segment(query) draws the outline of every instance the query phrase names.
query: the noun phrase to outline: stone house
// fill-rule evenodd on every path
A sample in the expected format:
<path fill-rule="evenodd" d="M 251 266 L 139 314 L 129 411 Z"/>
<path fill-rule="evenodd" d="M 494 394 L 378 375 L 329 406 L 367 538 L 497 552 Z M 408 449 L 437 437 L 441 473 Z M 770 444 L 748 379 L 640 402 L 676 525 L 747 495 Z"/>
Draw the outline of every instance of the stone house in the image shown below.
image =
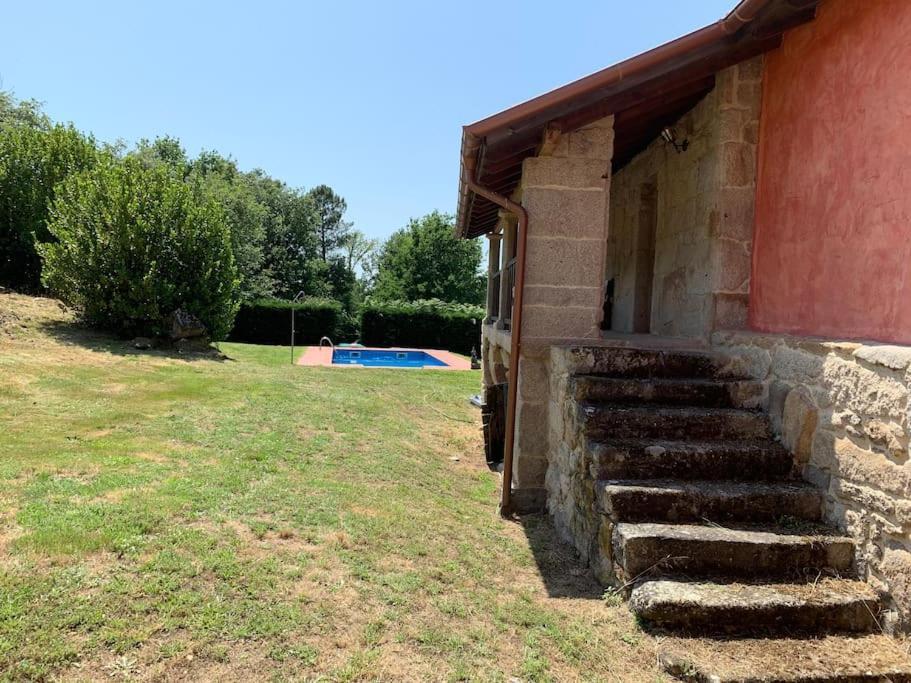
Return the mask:
<path fill-rule="evenodd" d="M 856 583 L 832 588 L 832 604 L 851 605 L 853 617 L 827 603 L 834 630 L 865 630 L 871 614 L 877 626 L 906 629 L 911 623 L 911 464 L 909 458 L 911 363 L 911 107 L 911 3 L 903 0 L 743 0 L 724 20 L 464 128 L 457 227 L 459 237 L 489 239 L 489 290 L 482 344 L 486 396 L 507 386 L 504 455 L 504 513 L 548 509 L 557 527 L 607 583 L 634 585 L 631 605 L 648 620 L 674 625 L 665 608 L 679 598 L 665 584 L 642 587 L 637 571 L 658 568 L 660 574 L 755 576 L 758 559 L 785 552 L 788 572 L 813 566 Z M 741 531 L 765 523 L 763 539 L 701 537 L 707 518 Z M 673 552 L 692 559 L 704 551 L 728 564 L 680 566 L 665 561 Z M 805 602 L 768 616 L 780 626 L 808 619 Z M 780 526 L 784 518 L 825 526 L 826 533 L 784 534 Z M 712 622 L 709 597 L 689 595 L 688 609 L 701 604 Z M 828 555 L 798 555 L 796 537 Z"/>

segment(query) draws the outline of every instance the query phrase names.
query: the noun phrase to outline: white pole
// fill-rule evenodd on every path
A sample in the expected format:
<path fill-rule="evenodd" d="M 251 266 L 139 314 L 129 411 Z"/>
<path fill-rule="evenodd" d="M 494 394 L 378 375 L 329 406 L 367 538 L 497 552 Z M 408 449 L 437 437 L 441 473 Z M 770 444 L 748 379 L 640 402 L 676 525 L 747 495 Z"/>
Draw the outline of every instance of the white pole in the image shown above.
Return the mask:
<path fill-rule="evenodd" d="M 291 313 L 291 364 L 294 365 L 295 332 L 295 313 L 294 304 L 304 296 L 304 292 L 300 291 L 292 300 Z"/>

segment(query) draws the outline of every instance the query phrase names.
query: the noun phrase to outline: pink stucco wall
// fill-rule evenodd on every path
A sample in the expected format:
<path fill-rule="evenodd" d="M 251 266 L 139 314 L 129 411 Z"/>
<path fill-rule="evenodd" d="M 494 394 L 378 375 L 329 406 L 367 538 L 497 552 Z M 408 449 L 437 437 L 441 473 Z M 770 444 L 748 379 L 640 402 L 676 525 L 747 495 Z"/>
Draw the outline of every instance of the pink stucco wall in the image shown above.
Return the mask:
<path fill-rule="evenodd" d="M 911 0 L 823 0 L 815 21 L 786 33 L 782 46 L 765 57 L 749 323 L 757 330 L 853 339 L 857 337 L 911 344 Z"/>

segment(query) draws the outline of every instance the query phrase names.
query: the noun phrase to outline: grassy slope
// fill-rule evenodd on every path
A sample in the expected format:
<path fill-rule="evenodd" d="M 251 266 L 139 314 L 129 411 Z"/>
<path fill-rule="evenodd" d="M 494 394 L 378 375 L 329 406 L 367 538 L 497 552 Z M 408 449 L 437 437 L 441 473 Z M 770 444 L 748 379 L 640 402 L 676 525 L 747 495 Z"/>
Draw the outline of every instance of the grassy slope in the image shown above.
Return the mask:
<path fill-rule="evenodd" d="M 122 343 L 72 327 L 65 311 L 52 301 L 0 293 L 0 678 L 283 679 L 370 680 L 656 680 L 652 641 L 639 633 L 625 608 L 601 602 L 598 589 L 540 518 L 529 518 L 523 526 L 500 521 L 495 514 L 496 482 L 483 465 L 476 412 L 465 399 L 478 388 L 478 373 L 304 368 L 287 365 L 288 349 L 224 344 L 227 361 L 133 352 Z"/>

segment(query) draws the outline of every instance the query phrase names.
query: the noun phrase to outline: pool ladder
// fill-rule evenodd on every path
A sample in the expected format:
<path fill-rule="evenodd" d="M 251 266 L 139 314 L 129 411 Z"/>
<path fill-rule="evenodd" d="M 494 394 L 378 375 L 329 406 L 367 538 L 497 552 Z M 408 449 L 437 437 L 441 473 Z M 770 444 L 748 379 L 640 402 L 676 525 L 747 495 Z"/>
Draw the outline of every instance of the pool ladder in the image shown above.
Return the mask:
<path fill-rule="evenodd" d="M 322 348 L 323 344 L 323 342 L 327 342 L 333 352 L 334 352 L 335 348 L 334 344 L 330 338 L 326 336 L 322 336 L 319 342 L 319 347 Z"/>

